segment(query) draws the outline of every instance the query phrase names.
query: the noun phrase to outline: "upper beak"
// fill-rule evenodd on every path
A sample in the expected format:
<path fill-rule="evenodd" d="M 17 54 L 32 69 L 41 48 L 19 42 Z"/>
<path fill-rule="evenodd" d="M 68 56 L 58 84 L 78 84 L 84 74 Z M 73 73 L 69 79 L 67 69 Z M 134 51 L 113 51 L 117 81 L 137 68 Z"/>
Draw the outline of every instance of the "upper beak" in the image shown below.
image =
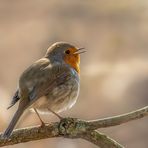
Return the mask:
<path fill-rule="evenodd" d="M 85 49 L 83 46 L 82 48 L 78 48 L 74 53 L 74 54 L 78 54 L 85 53 L 87 51 L 83 49 Z"/>

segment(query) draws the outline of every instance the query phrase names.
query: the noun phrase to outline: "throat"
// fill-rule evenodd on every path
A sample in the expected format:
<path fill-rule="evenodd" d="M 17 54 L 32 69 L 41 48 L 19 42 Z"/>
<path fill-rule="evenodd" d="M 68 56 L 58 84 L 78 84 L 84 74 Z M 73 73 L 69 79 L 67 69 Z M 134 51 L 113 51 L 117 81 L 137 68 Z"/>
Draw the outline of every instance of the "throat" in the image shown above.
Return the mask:
<path fill-rule="evenodd" d="M 78 63 L 74 63 L 68 62 L 67 64 L 71 66 L 69 67 L 72 67 L 79 75 L 80 73 L 80 64 Z"/>
<path fill-rule="evenodd" d="M 78 63 L 74 63 L 76 64 L 71 65 L 78 73 L 79 75 L 80 73 L 80 67 Z"/>
<path fill-rule="evenodd" d="M 66 63 L 70 65 L 71 67 L 75 69 L 78 74 L 80 74 L 80 58 L 78 54 L 75 58 L 75 55 L 74 57 L 70 57 L 70 56 L 65 57 L 65 59 L 64 59 Z"/>
<path fill-rule="evenodd" d="M 80 74 L 80 64 L 79 63 L 69 62 L 65 62 L 68 64 L 73 68 L 74 68 L 77 73 Z"/>

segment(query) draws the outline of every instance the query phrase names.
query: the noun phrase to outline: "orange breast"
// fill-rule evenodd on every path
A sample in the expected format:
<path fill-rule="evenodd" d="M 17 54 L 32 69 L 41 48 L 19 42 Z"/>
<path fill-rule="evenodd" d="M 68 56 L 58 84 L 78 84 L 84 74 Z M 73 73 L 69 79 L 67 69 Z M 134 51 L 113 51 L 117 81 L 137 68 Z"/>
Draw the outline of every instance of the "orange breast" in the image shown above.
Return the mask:
<path fill-rule="evenodd" d="M 70 65 L 72 67 L 79 73 L 80 73 L 80 55 L 74 54 L 70 54 L 72 55 L 66 55 L 64 59 L 66 63 Z"/>

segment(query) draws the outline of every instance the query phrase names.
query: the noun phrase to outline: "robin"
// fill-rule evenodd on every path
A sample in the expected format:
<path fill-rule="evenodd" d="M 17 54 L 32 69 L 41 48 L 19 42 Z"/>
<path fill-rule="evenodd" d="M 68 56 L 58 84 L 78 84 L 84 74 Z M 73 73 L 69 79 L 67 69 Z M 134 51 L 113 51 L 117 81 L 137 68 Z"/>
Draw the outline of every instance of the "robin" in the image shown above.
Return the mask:
<path fill-rule="evenodd" d="M 68 43 L 62 42 L 58 42 L 49 47 L 44 57 L 40 59 L 34 63 L 21 74 L 19 81 L 19 85 L 18 89 L 15 94 L 8 109 L 15 105 L 19 101 L 18 108 L 11 121 L 9 125 L 3 134 L 3 138 L 9 138 L 17 122 L 23 113 L 27 109 L 32 109 L 38 116 L 43 126 L 45 124 L 40 117 L 39 113 L 50 113 L 52 112 L 60 118 L 62 118 L 57 114 L 60 112 L 71 108 L 75 103 L 77 99 L 79 94 L 80 82 L 79 78 L 80 74 L 80 54 L 84 52 L 83 48 L 78 48 Z"/>

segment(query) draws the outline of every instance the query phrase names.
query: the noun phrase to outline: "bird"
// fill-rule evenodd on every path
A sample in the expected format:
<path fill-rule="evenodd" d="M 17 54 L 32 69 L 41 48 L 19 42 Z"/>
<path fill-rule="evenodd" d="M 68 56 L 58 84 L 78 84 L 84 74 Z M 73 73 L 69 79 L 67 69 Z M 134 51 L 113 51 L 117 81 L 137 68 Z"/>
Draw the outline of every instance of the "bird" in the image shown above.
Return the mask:
<path fill-rule="evenodd" d="M 39 114 L 46 113 L 53 113 L 60 118 L 62 117 L 58 113 L 71 108 L 75 104 L 77 99 L 79 95 L 80 85 L 80 54 L 85 52 L 84 48 L 78 48 L 71 44 L 66 42 L 56 42 L 50 46 L 47 50 L 46 54 L 40 59 L 35 62 L 24 71 L 20 76 L 18 84 L 18 88 L 15 93 L 9 106 L 8 109 L 15 105 L 19 101 L 19 105 L 13 117 L 8 126 L 4 132 L 2 136 L 3 138 L 8 139 L 13 131 L 18 121 L 24 112 L 25 110 L 32 109 L 36 113 L 40 120 L 42 125 L 44 126 L 44 123 L 41 118 Z"/>

